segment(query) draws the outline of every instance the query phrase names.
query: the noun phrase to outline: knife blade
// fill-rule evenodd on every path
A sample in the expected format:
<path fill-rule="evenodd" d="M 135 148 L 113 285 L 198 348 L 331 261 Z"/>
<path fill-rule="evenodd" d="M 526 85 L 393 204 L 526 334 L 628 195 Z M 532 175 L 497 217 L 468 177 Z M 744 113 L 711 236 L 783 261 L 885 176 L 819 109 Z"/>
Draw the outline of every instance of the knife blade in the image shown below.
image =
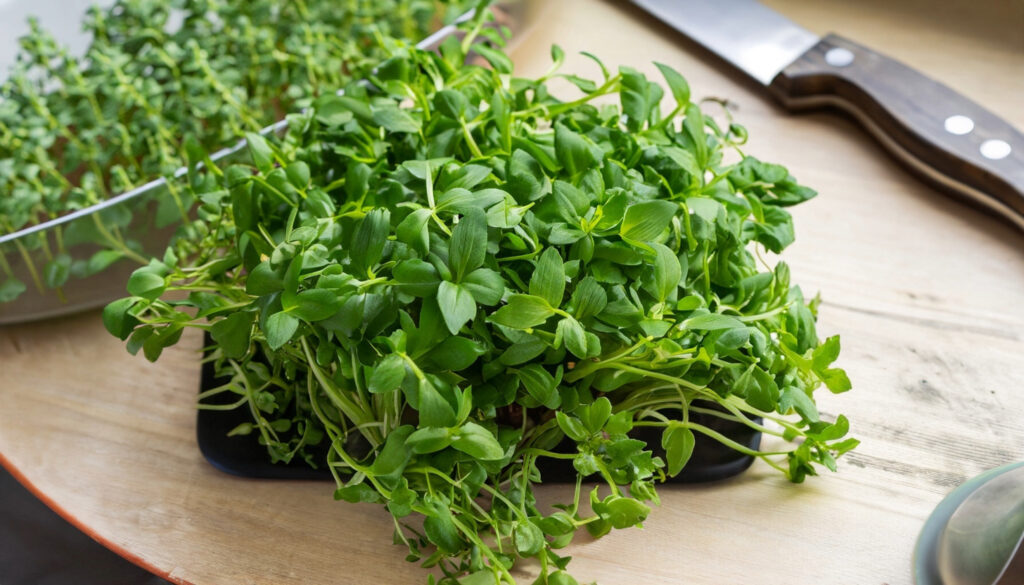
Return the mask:
<path fill-rule="evenodd" d="M 1002 217 L 1024 232 L 1024 135 L 1000 117 L 939 82 L 891 58 L 832 33 L 821 38 L 754 0 L 632 0 L 633 4 L 707 48 L 761 84 L 790 111 L 831 106 L 847 112 L 857 119 L 879 142 L 909 168 L 952 195 Z"/>

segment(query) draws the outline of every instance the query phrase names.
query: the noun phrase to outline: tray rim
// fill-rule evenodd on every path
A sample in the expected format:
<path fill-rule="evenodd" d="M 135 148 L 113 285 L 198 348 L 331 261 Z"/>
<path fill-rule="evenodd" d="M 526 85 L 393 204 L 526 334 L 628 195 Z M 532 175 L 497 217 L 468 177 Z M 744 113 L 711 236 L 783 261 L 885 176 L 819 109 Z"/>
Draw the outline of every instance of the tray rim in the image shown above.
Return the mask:
<path fill-rule="evenodd" d="M 299 457 L 287 463 L 273 463 L 253 436 L 230 437 L 226 434 L 238 420 L 250 421 L 251 416 L 237 414 L 246 408 L 242 406 L 228 411 L 197 408 L 195 437 L 199 451 L 210 465 L 223 473 L 248 479 L 276 481 L 280 480 L 319 481 L 332 479 L 332 474 L 322 465 L 313 468 Z M 728 452 L 732 459 L 697 467 L 693 460 L 675 477 L 667 477 L 661 485 L 707 484 L 731 479 L 740 475 L 753 465 L 755 458 L 715 442 L 711 445 Z M 544 459 L 541 474 L 547 476 L 544 482 L 555 485 L 575 482 L 575 469 L 563 460 Z M 205 333 L 203 359 L 198 387 L 199 393 L 218 384 L 210 351 L 217 344 Z M 744 430 L 752 431 L 747 440 L 735 439 L 751 449 L 759 449 L 763 434 L 744 425 Z M 237 446 L 249 454 L 262 456 L 251 460 L 233 457 Z M 660 446 L 643 437 L 635 437 L 646 442 L 656 455 Z M 217 424 L 229 417 L 236 419 L 229 424 Z"/>

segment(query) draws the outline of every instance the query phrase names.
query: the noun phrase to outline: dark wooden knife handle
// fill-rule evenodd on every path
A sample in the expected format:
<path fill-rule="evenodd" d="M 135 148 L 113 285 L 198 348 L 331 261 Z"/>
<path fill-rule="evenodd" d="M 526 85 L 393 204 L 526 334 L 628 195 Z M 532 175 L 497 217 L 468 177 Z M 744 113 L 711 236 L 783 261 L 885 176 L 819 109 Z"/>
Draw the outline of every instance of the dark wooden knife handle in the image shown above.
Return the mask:
<path fill-rule="evenodd" d="M 1004 120 L 946 86 L 899 62 L 836 35 L 828 35 L 775 77 L 769 87 L 787 108 L 793 110 L 833 105 L 853 115 L 886 147 L 903 162 L 940 186 L 975 205 L 997 213 L 1024 230 L 1024 135 Z"/>

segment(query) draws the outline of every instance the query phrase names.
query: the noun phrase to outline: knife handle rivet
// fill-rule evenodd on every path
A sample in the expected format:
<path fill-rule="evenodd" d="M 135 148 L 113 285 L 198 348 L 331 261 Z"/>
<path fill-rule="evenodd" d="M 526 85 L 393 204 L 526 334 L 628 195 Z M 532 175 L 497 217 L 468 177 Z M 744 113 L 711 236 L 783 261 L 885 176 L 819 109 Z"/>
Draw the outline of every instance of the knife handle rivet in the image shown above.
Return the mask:
<path fill-rule="evenodd" d="M 825 52 L 825 62 L 834 67 L 846 67 L 853 63 L 855 59 L 854 53 L 847 49 L 842 47 L 834 47 Z"/>
<path fill-rule="evenodd" d="M 945 120 L 944 125 L 945 130 L 951 134 L 958 135 L 965 135 L 970 133 L 974 128 L 974 123 L 972 119 L 963 115 L 952 115 Z"/>
<path fill-rule="evenodd" d="M 985 157 L 991 160 L 999 160 L 1008 156 L 1012 150 L 1010 144 L 1005 141 L 997 139 L 990 139 L 982 143 L 980 147 L 980 153 Z"/>

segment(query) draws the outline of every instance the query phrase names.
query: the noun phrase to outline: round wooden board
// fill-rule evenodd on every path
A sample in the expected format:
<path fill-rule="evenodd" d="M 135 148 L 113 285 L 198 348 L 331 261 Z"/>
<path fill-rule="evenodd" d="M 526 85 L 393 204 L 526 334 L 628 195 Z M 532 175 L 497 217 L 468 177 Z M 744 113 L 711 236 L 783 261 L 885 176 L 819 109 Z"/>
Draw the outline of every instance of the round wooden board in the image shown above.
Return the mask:
<path fill-rule="evenodd" d="M 569 549 L 575 576 L 607 585 L 760 583 L 770 585 L 837 583 L 905 585 L 911 583 L 911 556 L 916 536 L 932 508 L 953 488 L 978 472 L 1024 458 L 1024 237 L 1010 227 L 950 200 L 901 168 L 853 123 L 832 114 L 787 115 L 751 83 L 705 52 L 624 3 L 568 0 L 549 4 L 513 54 L 521 75 L 539 74 L 548 67 L 548 46 L 556 41 L 570 54 L 564 71 L 596 76 L 596 67 L 575 52 L 592 50 L 612 65 L 629 64 L 656 77 L 655 59 L 685 73 L 696 96 L 725 96 L 736 105 L 735 118 L 750 129 L 749 154 L 783 164 L 821 196 L 794 211 L 799 239 L 783 256 L 806 293 L 823 295 L 819 324 L 821 335 L 842 334 L 842 362 L 856 386 L 849 394 L 821 396 L 821 409 L 830 416 L 845 412 L 863 446 L 842 461 L 839 472 L 792 486 L 760 464 L 733 481 L 698 487 L 667 487 L 644 529 L 618 532 L 596 542 L 582 538 Z M 0 329 L 0 461 L 52 507 L 101 542 L 171 581 L 198 585 L 423 583 L 424 573 L 391 544 L 390 517 L 378 507 L 334 502 L 328 483 L 245 480 L 219 473 L 204 461 L 195 446 L 194 403 L 199 376 L 199 334 L 188 334 L 155 365 L 131 356 L 103 330 L 97 311 L 74 317 Z M 818 34 L 832 30 L 906 62 L 962 91 L 1019 127 L 1024 127 L 1024 4 L 1013 1 L 824 1 L 772 0 L 768 3 Z M 568 487 L 543 487 L 540 497 L 550 502 L 566 497 Z M 520 582 L 530 583 L 528 566 Z"/>

